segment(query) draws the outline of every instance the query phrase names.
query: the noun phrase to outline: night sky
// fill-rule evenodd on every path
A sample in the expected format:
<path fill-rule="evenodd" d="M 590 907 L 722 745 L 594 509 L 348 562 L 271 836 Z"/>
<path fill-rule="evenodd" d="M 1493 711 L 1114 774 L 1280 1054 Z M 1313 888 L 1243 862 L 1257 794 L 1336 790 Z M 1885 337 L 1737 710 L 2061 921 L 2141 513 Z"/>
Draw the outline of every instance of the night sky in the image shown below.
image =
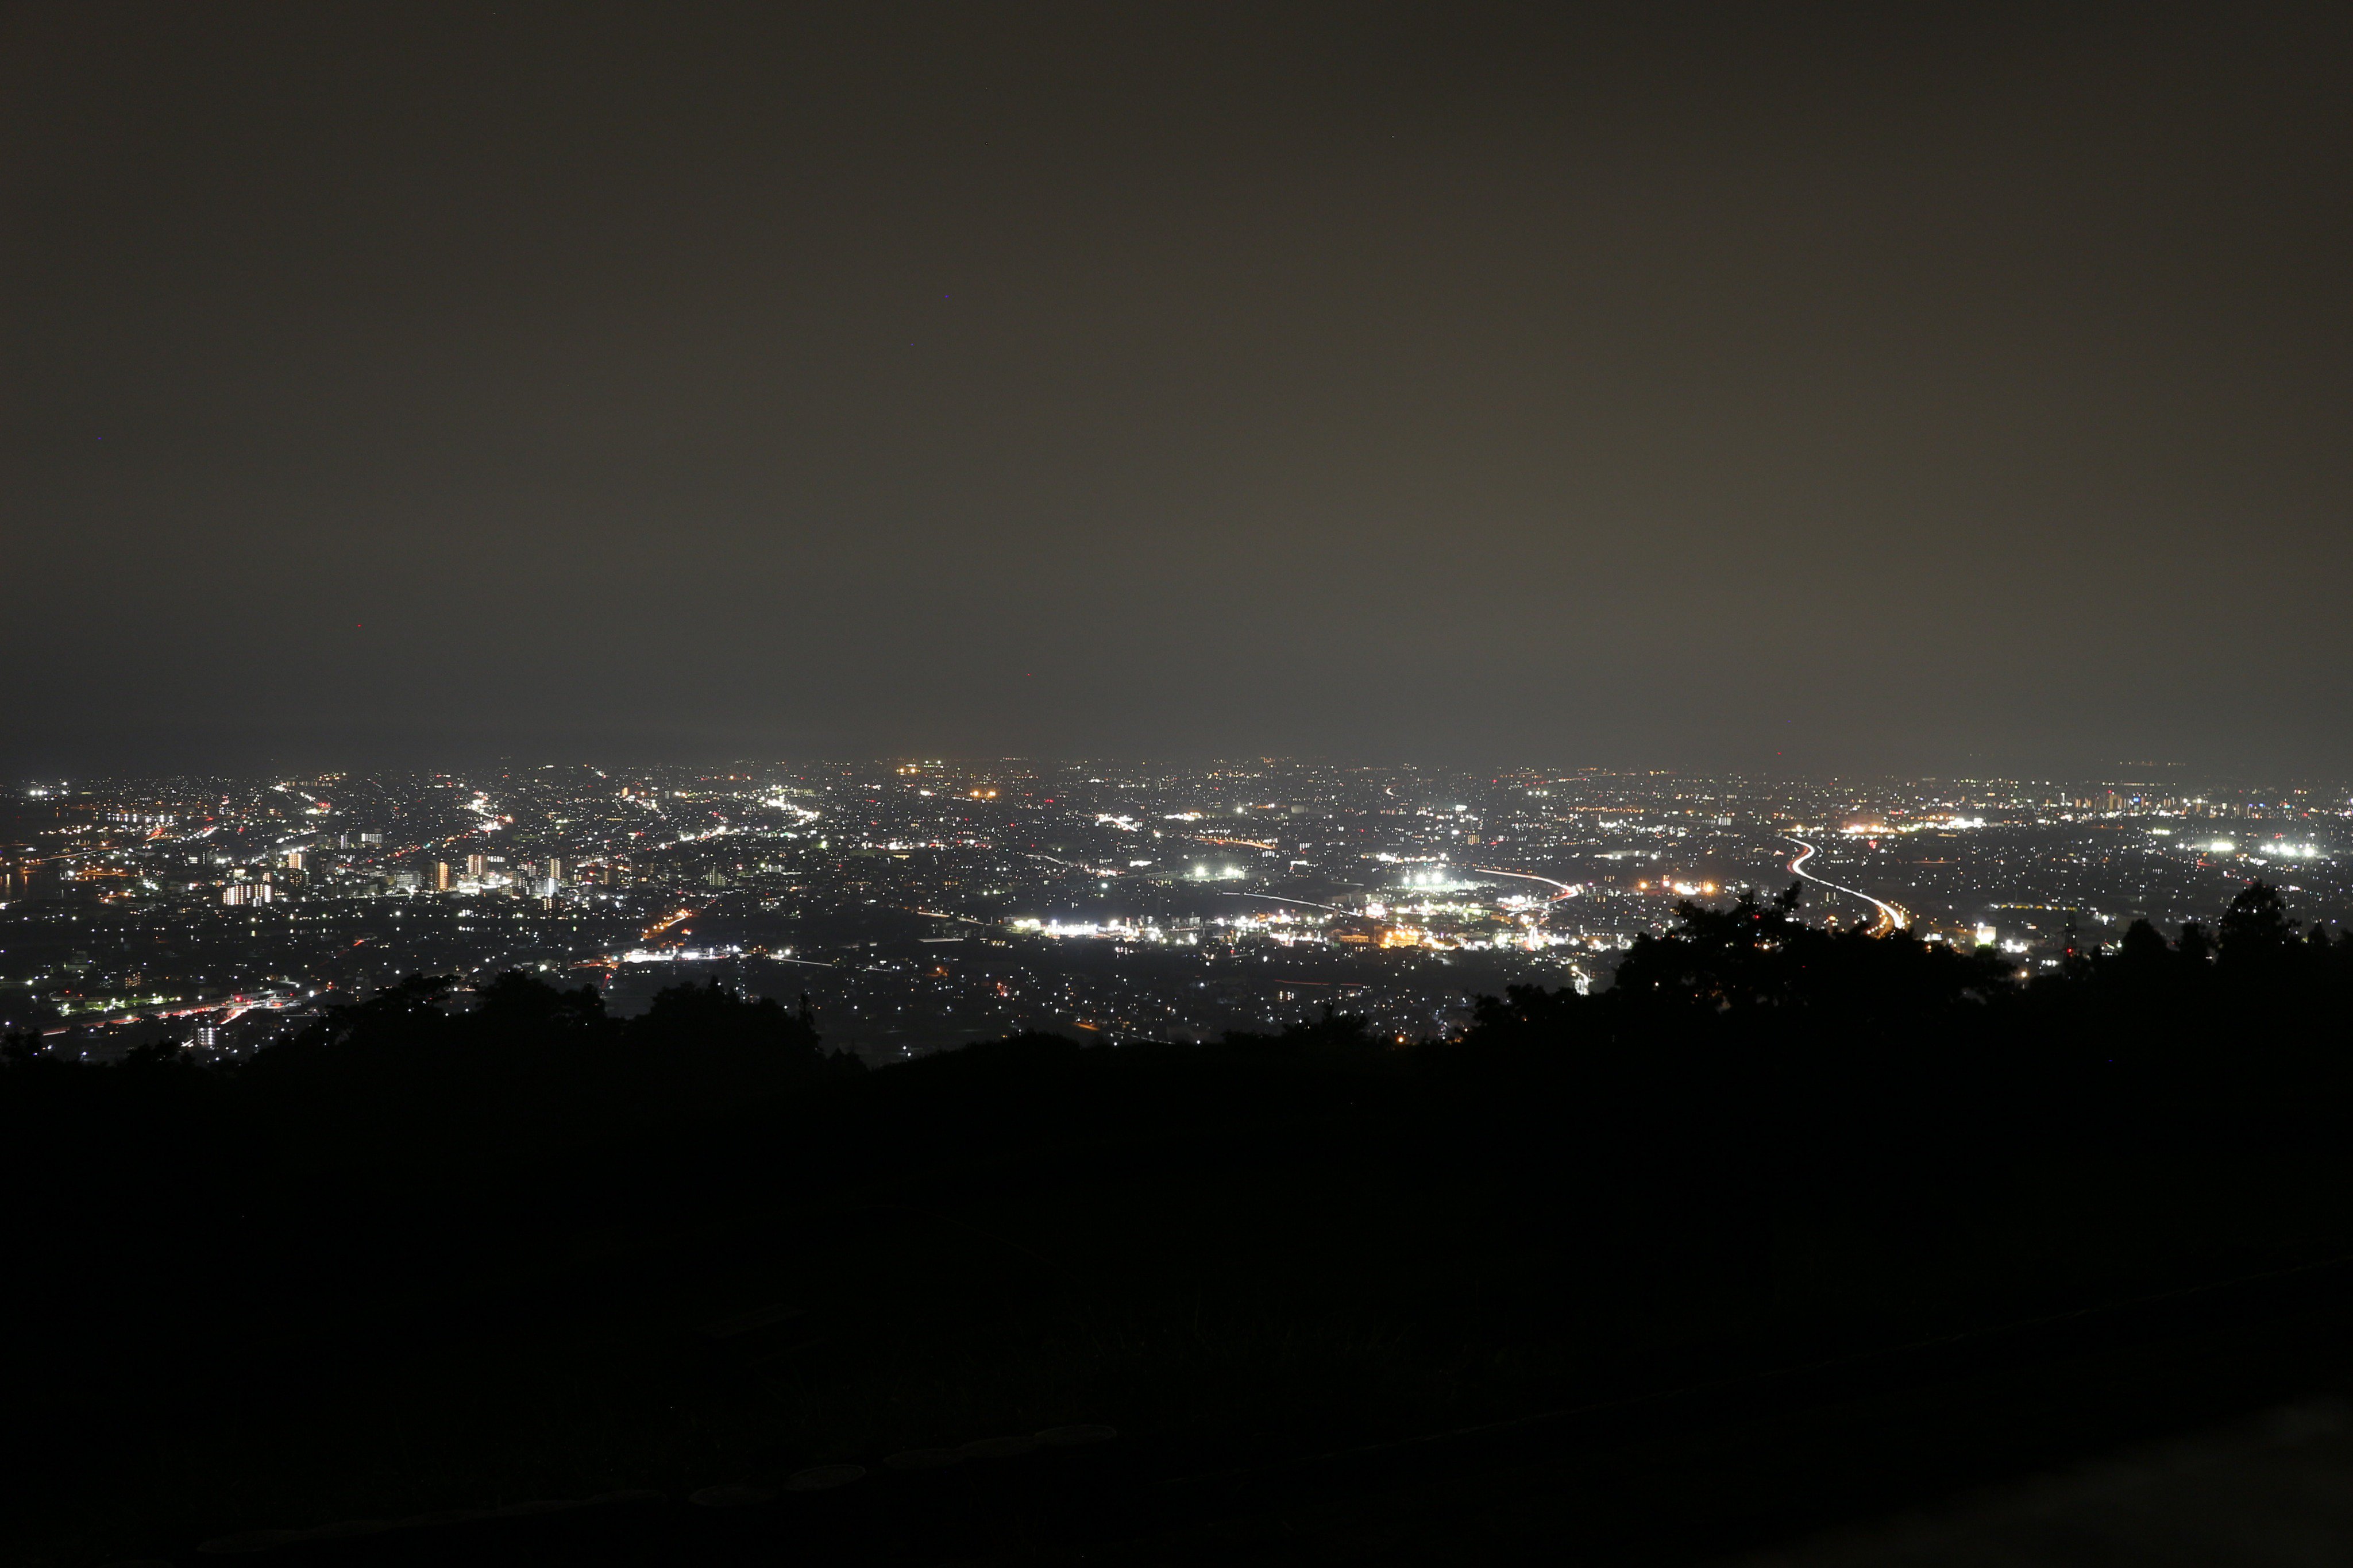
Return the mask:
<path fill-rule="evenodd" d="M 1302 755 L 1454 763 L 2102 773 L 2158 762 L 2265 775 L 2353 770 L 2353 9 L 2268 7 L 1559 6 L 376 6 L 37 4 L 0 21 L 0 772 L 884 755 Z"/>

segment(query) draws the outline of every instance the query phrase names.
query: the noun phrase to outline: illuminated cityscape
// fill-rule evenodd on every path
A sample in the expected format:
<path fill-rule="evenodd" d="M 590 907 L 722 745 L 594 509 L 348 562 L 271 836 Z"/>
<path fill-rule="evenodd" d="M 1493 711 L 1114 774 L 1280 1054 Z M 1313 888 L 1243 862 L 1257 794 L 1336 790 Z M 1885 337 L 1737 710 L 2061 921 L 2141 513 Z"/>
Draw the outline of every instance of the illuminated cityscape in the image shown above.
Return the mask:
<path fill-rule="evenodd" d="M 0 616 L 0 1548 L 22 1568 L 1060 1568 L 2353 1562 L 2353 6 L 1371 5 L 12 5 L 0 23 L 6 613 Z"/>
<path fill-rule="evenodd" d="M 1262 760 L 1199 767 L 1001 761 L 632 770 L 564 764 L 459 774 L 45 781 L 17 786 L 0 838 L 0 1021 L 64 1058 L 104 1061 L 164 1041 L 203 1058 L 241 1057 L 411 973 L 480 981 L 512 968 L 597 987 L 623 1016 L 684 978 L 811 1007 L 828 1044 L 879 1065 L 1028 1029 L 1112 1041 L 1188 1041 L 1354 1015 L 1402 1043 L 1459 1036 L 1480 998 L 1515 985 L 1601 989 L 1637 933 L 1663 930 L 1683 900 L 1711 906 L 1800 883 L 1808 919 L 2010 954 L 2024 978 L 2107 945 L 2140 918 L 2166 931 L 2212 916 L 2251 879 L 2271 881 L 2302 919 L 2330 926 L 2353 907 L 2345 854 L 2353 806 L 2344 787 L 2230 788 L 2127 780 L 1779 781 L 1594 769 L 1483 774 Z"/>

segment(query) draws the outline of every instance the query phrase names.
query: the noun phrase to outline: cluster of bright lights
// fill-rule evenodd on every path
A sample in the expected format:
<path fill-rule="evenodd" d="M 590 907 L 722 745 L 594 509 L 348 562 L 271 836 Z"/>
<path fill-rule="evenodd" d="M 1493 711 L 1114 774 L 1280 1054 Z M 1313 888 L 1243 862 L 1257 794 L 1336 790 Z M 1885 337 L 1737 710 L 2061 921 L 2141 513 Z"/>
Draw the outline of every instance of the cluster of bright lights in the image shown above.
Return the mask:
<path fill-rule="evenodd" d="M 1023 917 L 1008 922 L 1009 930 L 1057 939 L 1095 939 L 1160 943 L 1180 942 L 1190 945 L 1198 940 L 1189 932 L 1175 935 L 1157 926 L 1124 921 L 1104 922 L 1064 921 L 1058 919 L 1041 921 L 1033 917 Z"/>
<path fill-rule="evenodd" d="M 1925 831 L 1945 831 L 1982 828 L 1988 825 L 1986 818 L 1963 816 L 1956 814 L 1899 823 L 1853 823 L 1838 830 L 1841 836 L 1852 837 L 1877 837 L 1917 833 Z M 1800 825 L 1791 830 L 1801 835 L 1809 830 Z"/>

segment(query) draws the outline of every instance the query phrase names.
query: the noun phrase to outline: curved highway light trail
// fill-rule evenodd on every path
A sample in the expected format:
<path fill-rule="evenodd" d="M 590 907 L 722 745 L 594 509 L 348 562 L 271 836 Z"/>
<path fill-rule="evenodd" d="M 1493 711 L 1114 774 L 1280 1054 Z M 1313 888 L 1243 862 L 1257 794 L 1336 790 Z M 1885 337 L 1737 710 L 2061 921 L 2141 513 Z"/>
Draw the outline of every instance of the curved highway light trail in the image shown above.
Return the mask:
<path fill-rule="evenodd" d="M 1326 910 L 1350 916 L 1361 916 L 1361 911 L 1303 900 L 1222 889 L 1216 889 L 1223 896 L 1264 900 L 1284 905 L 1293 905 Z"/>
<path fill-rule="evenodd" d="M 1494 868 L 1472 866 L 1468 869 L 1480 874 L 1495 875 L 1535 880 L 1559 889 L 1549 901 L 1557 901 L 1574 895 L 1576 890 L 1573 886 L 1547 878 Z"/>
<path fill-rule="evenodd" d="M 1826 889 L 1859 899 L 1872 905 L 1877 912 L 1878 920 L 1873 931 L 1873 935 L 1883 936 L 1894 931 L 1908 928 L 1910 916 L 1904 909 L 1856 889 L 1833 883 L 1815 876 L 1805 868 L 1805 863 L 1818 852 L 1816 846 L 1794 837 L 1788 837 L 1786 841 L 1798 845 L 1802 852 L 1789 862 L 1788 869 L 1800 878 Z"/>

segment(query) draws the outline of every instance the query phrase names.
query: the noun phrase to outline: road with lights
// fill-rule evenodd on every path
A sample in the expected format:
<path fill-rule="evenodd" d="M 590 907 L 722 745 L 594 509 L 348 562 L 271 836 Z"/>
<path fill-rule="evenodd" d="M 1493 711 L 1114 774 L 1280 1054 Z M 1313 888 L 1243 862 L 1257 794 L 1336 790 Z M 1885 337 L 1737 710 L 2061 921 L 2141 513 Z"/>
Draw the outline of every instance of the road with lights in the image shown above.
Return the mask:
<path fill-rule="evenodd" d="M 1805 868 L 1806 863 L 1818 853 L 1817 846 L 1791 837 L 1788 841 L 1799 847 L 1801 853 L 1791 859 L 1788 868 L 1794 874 L 1822 888 L 1859 899 L 1873 906 L 1878 917 L 1871 934 L 1882 936 L 1910 926 L 1910 913 L 1899 906 L 1881 900 L 1854 889 L 1833 883 L 1814 875 Z"/>
<path fill-rule="evenodd" d="M 1524 872 L 1509 870 L 1499 868 L 1473 866 L 1469 868 L 1476 873 L 1532 880 L 1543 883 L 1558 890 L 1550 896 L 1548 901 L 1556 902 L 1574 896 L 1579 891 L 1577 887 L 1552 879 Z"/>

